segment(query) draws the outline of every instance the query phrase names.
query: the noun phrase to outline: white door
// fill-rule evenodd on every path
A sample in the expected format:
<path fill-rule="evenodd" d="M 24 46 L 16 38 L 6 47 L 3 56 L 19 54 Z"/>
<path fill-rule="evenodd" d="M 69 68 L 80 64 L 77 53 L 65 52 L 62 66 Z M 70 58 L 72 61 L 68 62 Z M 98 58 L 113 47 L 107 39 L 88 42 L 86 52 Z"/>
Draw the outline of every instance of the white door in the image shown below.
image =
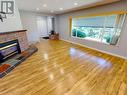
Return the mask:
<path fill-rule="evenodd" d="M 47 21 L 48 31 L 49 34 L 53 29 L 52 20 L 52 17 L 47 17 Z"/>
<path fill-rule="evenodd" d="M 41 37 L 45 37 L 50 36 L 48 34 L 47 21 L 47 17 L 38 17 L 37 20 L 37 25 L 40 36 Z"/>

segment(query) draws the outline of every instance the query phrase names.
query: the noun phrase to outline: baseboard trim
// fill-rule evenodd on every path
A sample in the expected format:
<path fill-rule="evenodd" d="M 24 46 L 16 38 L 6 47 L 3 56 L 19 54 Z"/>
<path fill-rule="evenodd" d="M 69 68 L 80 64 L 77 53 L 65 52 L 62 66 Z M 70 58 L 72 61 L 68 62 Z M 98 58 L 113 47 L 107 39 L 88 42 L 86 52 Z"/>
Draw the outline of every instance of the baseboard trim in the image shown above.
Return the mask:
<path fill-rule="evenodd" d="M 126 57 L 119 55 L 108 52 L 94 48 L 81 44 L 67 40 L 63 39 L 60 39 L 60 40 L 70 43 L 84 47 L 92 49 L 100 52 L 108 54 L 114 56 L 119 57 L 123 59 L 126 59 L 127 61 L 127 57 Z"/>

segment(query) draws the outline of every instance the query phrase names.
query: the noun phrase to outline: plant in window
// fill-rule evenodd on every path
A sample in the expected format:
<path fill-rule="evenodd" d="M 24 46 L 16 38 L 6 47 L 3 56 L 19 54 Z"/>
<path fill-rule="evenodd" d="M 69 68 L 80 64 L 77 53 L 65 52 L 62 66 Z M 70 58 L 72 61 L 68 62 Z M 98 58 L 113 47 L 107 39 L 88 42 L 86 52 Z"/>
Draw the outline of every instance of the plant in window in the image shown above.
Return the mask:
<path fill-rule="evenodd" d="M 90 29 L 88 35 L 90 37 L 95 37 L 96 33 L 94 33 L 93 29 Z"/>
<path fill-rule="evenodd" d="M 85 33 L 80 31 L 81 30 L 77 30 L 77 37 L 84 38 L 86 37 L 86 34 Z"/>
<path fill-rule="evenodd" d="M 76 29 L 73 29 L 72 32 L 72 36 L 76 36 Z"/>

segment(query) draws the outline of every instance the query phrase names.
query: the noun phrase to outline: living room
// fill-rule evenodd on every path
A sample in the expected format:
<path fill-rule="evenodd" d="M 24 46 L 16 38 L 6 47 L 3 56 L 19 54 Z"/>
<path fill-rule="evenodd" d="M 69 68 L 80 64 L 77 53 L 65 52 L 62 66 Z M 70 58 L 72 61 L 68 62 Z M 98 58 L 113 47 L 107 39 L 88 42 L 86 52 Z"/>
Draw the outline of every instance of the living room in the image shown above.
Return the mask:
<path fill-rule="evenodd" d="M 126 95 L 127 91 L 127 48 L 126 44 L 127 34 L 127 0 L 61 0 L 53 0 L 55 1 L 47 0 L 0 0 L 0 95 Z"/>

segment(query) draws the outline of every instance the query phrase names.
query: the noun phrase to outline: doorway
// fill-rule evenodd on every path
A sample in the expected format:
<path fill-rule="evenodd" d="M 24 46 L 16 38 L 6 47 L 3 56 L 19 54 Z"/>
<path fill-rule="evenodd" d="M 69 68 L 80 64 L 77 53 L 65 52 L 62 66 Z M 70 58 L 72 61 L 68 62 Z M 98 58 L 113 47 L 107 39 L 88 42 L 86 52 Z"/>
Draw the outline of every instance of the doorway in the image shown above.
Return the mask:
<path fill-rule="evenodd" d="M 40 39 L 41 38 L 45 38 L 48 39 L 49 36 L 51 31 L 54 30 L 55 30 L 54 27 L 54 17 L 49 16 L 46 16 L 42 17 L 38 17 L 37 20 L 37 26 L 39 34 Z"/>

